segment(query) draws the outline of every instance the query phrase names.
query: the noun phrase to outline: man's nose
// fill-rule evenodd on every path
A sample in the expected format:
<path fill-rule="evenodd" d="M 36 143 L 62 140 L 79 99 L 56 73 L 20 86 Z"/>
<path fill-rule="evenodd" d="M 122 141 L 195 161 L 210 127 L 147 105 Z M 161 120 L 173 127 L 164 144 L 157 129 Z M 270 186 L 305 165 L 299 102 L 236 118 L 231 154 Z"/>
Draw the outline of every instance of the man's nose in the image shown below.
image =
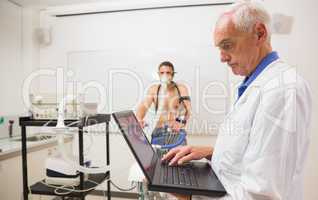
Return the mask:
<path fill-rule="evenodd" d="M 220 54 L 221 60 L 221 62 L 226 62 L 230 61 L 230 55 L 222 51 L 220 52 L 221 56 Z"/>

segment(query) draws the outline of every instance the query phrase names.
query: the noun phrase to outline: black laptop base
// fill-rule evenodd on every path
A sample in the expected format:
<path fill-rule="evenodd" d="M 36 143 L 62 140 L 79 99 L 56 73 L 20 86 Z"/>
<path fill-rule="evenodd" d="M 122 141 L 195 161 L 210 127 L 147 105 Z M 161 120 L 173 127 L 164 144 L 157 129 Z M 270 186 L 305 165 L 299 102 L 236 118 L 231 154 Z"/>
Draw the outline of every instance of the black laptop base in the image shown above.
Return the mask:
<path fill-rule="evenodd" d="M 226 192 L 220 192 L 216 191 L 214 192 L 203 190 L 195 189 L 191 189 L 181 188 L 173 186 L 167 186 L 155 185 L 149 184 L 148 186 L 148 190 L 151 191 L 162 192 L 174 194 L 174 193 L 184 195 L 196 195 L 214 197 L 221 197 L 225 196 Z"/>
<path fill-rule="evenodd" d="M 148 191 L 156 191 L 170 193 L 177 193 L 187 195 L 200 195 L 214 197 L 220 197 L 225 196 L 226 192 L 223 186 L 207 162 L 202 162 L 194 161 L 186 164 L 182 166 L 175 166 L 171 167 L 166 164 L 160 163 L 158 162 L 155 170 L 155 174 L 152 181 L 148 185 Z M 189 173 L 185 174 L 185 176 L 180 176 L 180 175 L 184 174 L 178 170 L 177 174 L 179 177 L 174 176 L 176 174 L 167 173 L 164 168 L 178 168 L 184 171 L 189 170 Z M 163 182 L 164 177 L 168 182 Z M 186 179 L 181 180 L 184 177 Z"/>

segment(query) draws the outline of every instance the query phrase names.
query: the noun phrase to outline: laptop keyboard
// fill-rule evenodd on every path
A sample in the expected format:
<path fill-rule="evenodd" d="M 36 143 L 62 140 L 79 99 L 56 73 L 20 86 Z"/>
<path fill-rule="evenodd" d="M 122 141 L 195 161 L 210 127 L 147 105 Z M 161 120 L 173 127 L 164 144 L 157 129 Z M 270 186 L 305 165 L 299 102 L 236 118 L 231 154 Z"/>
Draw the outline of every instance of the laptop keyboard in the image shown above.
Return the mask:
<path fill-rule="evenodd" d="M 159 148 L 156 152 L 158 156 L 159 159 L 160 157 L 160 159 L 169 151 L 165 150 L 161 150 Z"/>
<path fill-rule="evenodd" d="M 166 184 L 174 184 L 181 185 L 194 186 L 198 186 L 197 180 L 193 172 L 193 167 L 192 169 L 191 165 L 177 166 L 168 166 L 167 164 L 163 164 L 161 167 L 161 183 Z"/>

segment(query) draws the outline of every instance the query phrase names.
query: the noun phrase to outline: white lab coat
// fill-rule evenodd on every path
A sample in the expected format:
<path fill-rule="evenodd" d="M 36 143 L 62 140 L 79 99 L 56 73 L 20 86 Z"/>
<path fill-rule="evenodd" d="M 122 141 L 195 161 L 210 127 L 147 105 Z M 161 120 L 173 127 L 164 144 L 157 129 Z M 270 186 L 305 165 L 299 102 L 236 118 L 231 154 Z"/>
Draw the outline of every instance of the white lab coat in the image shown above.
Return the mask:
<path fill-rule="evenodd" d="M 309 142 L 309 136 L 308 131 L 311 114 L 311 98 L 310 91 L 307 84 L 301 77 L 296 74 L 296 70 L 281 60 L 279 59 L 270 64 L 251 84 L 229 112 L 220 128 L 211 162 L 213 168 L 218 177 L 224 185 L 228 193 L 223 199 L 240 200 L 274 200 L 278 199 L 285 200 L 303 200 L 303 180 L 304 168 Z M 206 197 L 197 197 L 200 199 L 214 199 Z"/>

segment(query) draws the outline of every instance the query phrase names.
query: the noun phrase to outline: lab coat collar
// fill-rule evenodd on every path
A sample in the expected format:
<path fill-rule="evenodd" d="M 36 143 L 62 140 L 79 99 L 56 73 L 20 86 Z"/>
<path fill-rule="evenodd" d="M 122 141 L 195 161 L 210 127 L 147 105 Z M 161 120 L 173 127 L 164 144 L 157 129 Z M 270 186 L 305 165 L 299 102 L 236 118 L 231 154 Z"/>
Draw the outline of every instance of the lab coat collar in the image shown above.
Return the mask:
<path fill-rule="evenodd" d="M 278 59 L 279 59 L 278 53 L 276 51 L 272 51 L 272 52 L 266 55 L 257 66 L 256 68 L 252 73 L 252 74 L 244 79 L 243 83 L 239 86 L 238 91 L 238 99 L 239 99 L 252 82 L 260 75 L 263 70 L 273 62 Z"/>
<path fill-rule="evenodd" d="M 264 81 L 266 82 L 270 80 L 267 79 L 271 79 L 273 78 L 272 76 L 268 76 L 266 75 L 268 71 L 273 71 L 270 69 L 274 67 L 279 63 L 284 63 L 284 61 L 279 58 L 271 63 L 267 66 L 266 67 L 259 76 L 257 76 L 253 82 L 249 85 L 241 96 L 236 101 L 233 106 L 231 110 L 236 108 L 235 107 L 237 106 L 244 103 L 247 99 L 246 97 L 248 96 L 252 89 L 253 91 L 262 89 L 260 88 L 266 87 L 267 84 L 266 83 L 264 87 Z"/>

